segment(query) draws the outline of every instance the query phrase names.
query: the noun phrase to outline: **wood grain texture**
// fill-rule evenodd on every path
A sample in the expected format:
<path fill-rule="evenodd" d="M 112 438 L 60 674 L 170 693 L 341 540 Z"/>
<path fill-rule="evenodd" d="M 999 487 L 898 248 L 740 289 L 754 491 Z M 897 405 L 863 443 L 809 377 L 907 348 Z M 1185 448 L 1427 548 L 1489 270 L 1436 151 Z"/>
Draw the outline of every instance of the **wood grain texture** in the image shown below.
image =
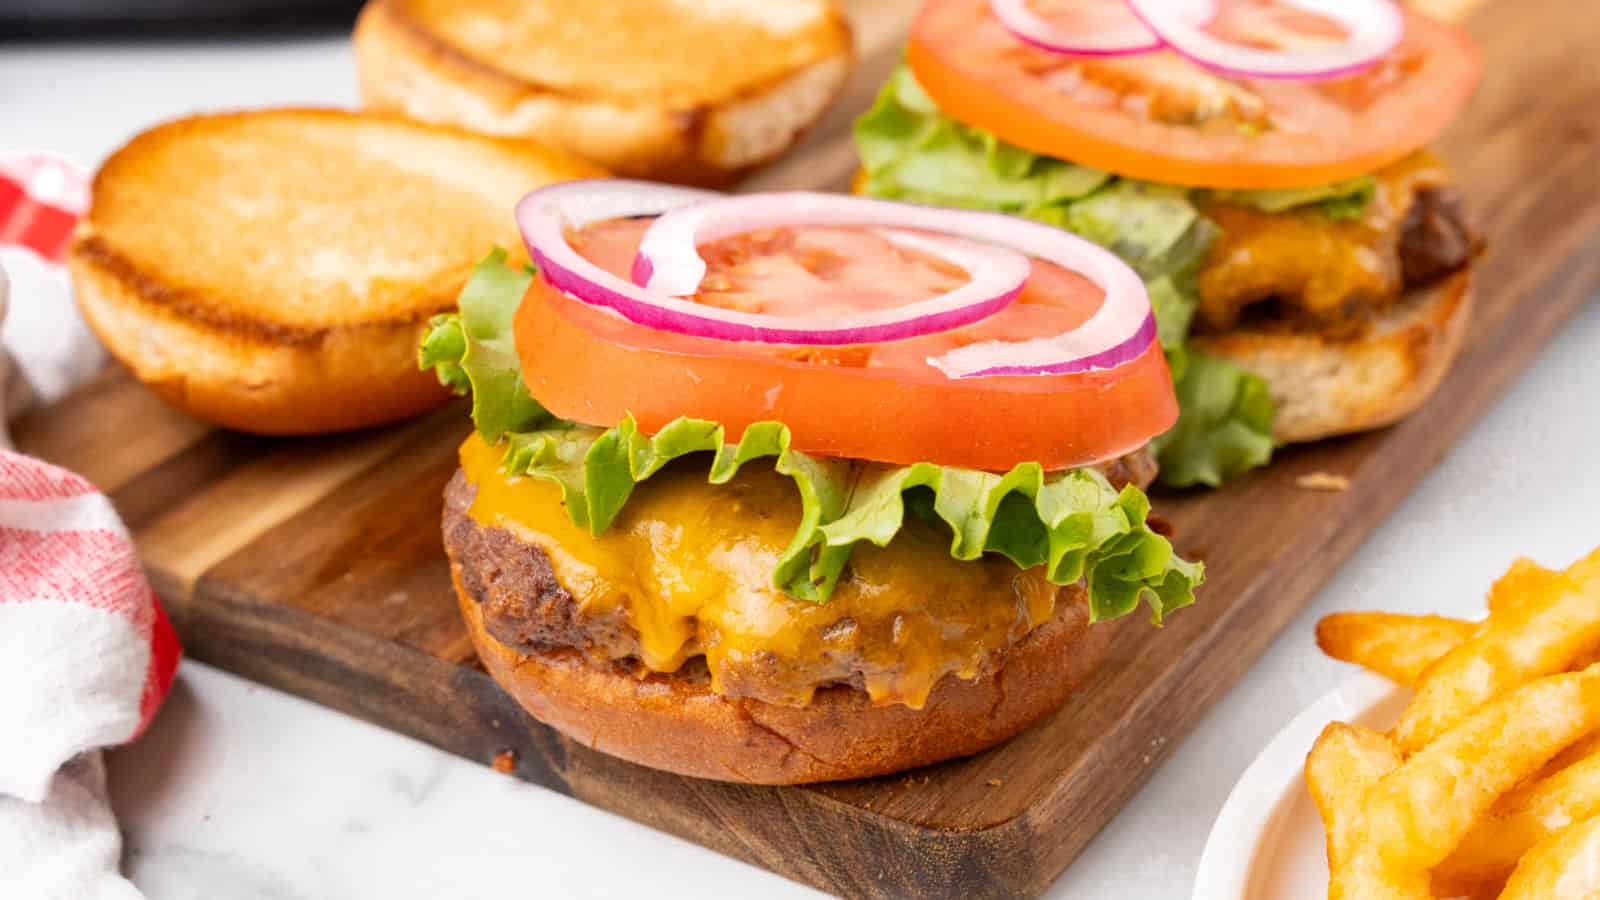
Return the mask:
<path fill-rule="evenodd" d="M 1478 269 L 1479 308 L 1464 354 L 1432 402 L 1407 421 L 1386 431 L 1285 452 L 1273 466 L 1220 492 L 1157 497 L 1187 551 L 1207 559 L 1212 575 L 1199 603 L 1158 630 L 1137 623 L 1121 630 L 1108 662 L 1064 709 L 1011 742 L 977 757 L 888 778 L 807 788 L 752 788 L 697 781 L 630 766 L 572 743 L 531 721 L 478 668 L 456 614 L 438 536 L 440 493 L 469 424 L 460 405 L 406 426 L 339 437 L 279 441 L 210 431 L 168 410 L 121 371 L 109 371 L 56 412 L 45 409 L 18 425 L 22 448 L 77 469 L 106 488 L 128 520 L 191 655 L 486 763 L 503 750 L 514 751 L 516 775 L 833 892 L 851 897 L 1035 895 L 1047 886 L 1380 520 L 1445 452 L 1600 282 L 1600 125 L 1600 71 L 1591 54 L 1600 41 L 1600 18 L 1577 14 L 1565 0 L 1496 0 L 1472 21 L 1486 54 L 1484 87 L 1442 144 L 1491 232 L 1493 251 Z M 837 111 L 791 156 L 756 179 L 760 187 L 837 186 L 854 168 L 847 127 L 897 57 L 910 2 L 863 0 L 852 5 L 863 67 Z M 1346 492 L 1301 490 L 1296 478 L 1318 471 L 1348 477 Z"/>

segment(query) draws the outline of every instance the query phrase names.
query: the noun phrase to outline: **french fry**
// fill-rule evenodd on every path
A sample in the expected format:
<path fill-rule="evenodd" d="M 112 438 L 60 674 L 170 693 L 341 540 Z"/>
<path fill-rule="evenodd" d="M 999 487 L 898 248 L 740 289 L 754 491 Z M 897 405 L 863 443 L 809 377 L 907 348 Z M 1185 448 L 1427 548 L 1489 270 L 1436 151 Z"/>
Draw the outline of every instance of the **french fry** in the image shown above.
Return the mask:
<path fill-rule="evenodd" d="M 1479 623 L 1439 616 L 1422 616 L 1373 612 L 1352 612 L 1329 615 L 1317 623 L 1316 636 L 1319 647 L 1330 657 L 1362 666 L 1404 686 L 1415 686 L 1426 668 L 1471 638 L 1479 627 Z"/>
<path fill-rule="evenodd" d="M 1564 824 L 1600 816 L 1600 735 L 1593 735 L 1571 748 L 1584 754 L 1545 778 L 1533 780 L 1501 798 L 1489 816 L 1475 826 L 1434 874 L 1434 888 L 1443 896 L 1474 894 L 1504 884 L 1524 854 L 1537 844 L 1552 837 Z M 1559 765 L 1567 760 L 1559 756 L 1552 764 Z"/>
<path fill-rule="evenodd" d="M 1360 835 L 1351 828 L 1359 821 L 1361 804 L 1368 789 L 1401 763 L 1399 752 L 1385 735 L 1364 726 L 1335 722 L 1329 724 L 1320 735 L 1307 759 L 1306 776 L 1312 798 L 1326 827 L 1328 857 L 1332 866 L 1352 856 Z"/>
<path fill-rule="evenodd" d="M 1600 665 L 1583 671 L 1540 678 L 1486 703 L 1356 795 L 1328 785 L 1328 774 L 1362 770 L 1334 762 L 1357 757 L 1343 747 L 1364 745 L 1340 730 L 1323 732 L 1332 736 L 1319 764 L 1308 763 L 1308 779 L 1316 779 L 1313 796 L 1330 811 L 1330 900 L 1424 900 L 1431 897 L 1430 870 L 1442 863 L 1500 796 L 1537 772 L 1555 755 L 1600 728 Z"/>
<path fill-rule="evenodd" d="M 1387 736 L 1364 726 L 1335 722 L 1325 728 L 1307 757 L 1306 776 L 1312 798 L 1326 827 L 1328 864 L 1332 873 L 1329 890 L 1329 900 L 1353 900 L 1370 897 L 1380 900 L 1427 900 L 1429 883 L 1425 874 L 1413 874 L 1404 884 L 1382 870 L 1381 859 L 1363 852 L 1364 806 L 1368 792 L 1402 763 L 1399 752 Z"/>
<path fill-rule="evenodd" d="M 1593 756 L 1600 755 L 1600 731 L 1574 744 L 1552 759 L 1536 779 L 1541 781 L 1551 777 Z M 1530 788 L 1534 785 L 1530 784 L 1524 787 Z"/>
<path fill-rule="evenodd" d="M 1600 817 L 1593 817 L 1570 826 L 1552 835 L 1531 849 L 1521 860 L 1500 896 L 1501 900 L 1592 900 L 1600 895 Z"/>
<path fill-rule="evenodd" d="M 1326 617 L 1317 627 L 1318 644 L 1331 657 L 1354 662 L 1416 691 L 1390 734 L 1336 722 L 1325 729 L 1307 759 L 1306 779 L 1326 829 L 1330 870 L 1329 897 L 1338 900 L 1419 900 L 1461 896 L 1476 900 L 1600 900 L 1600 565 L 1600 549 L 1561 573 L 1524 559 L 1516 561 L 1489 591 L 1490 617 L 1478 623 L 1436 616 L 1354 613 Z"/>
<path fill-rule="evenodd" d="M 1600 578 L 1600 549 L 1597 549 L 1571 565 L 1567 571 L 1569 576 L 1583 580 Z"/>
<path fill-rule="evenodd" d="M 1509 594 L 1499 600 L 1500 609 L 1490 616 L 1487 628 L 1428 667 L 1416 684 L 1416 693 L 1392 733 L 1403 754 L 1415 753 L 1490 699 L 1544 676 L 1569 670 L 1592 657 L 1600 646 L 1600 572 L 1590 572 L 1587 560 L 1574 565 L 1568 573 L 1549 573 L 1550 577 L 1527 572 L 1515 577 L 1514 583 L 1525 586 L 1512 600 Z"/>
<path fill-rule="evenodd" d="M 1527 558 L 1519 558 L 1513 562 L 1507 572 L 1494 582 L 1486 599 L 1490 616 L 1511 614 L 1519 606 L 1521 599 L 1547 596 L 1555 590 L 1566 573 L 1550 570 Z"/>

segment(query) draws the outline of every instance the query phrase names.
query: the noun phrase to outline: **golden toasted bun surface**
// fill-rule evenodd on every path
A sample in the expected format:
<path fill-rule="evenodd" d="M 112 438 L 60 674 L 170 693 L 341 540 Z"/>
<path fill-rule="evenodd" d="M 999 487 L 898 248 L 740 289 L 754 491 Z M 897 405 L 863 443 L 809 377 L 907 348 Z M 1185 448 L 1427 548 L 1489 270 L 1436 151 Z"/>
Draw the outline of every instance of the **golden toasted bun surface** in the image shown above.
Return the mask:
<path fill-rule="evenodd" d="M 420 120 L 453 123 L 488 133 L 529 137 L 554 143 L 627 175 L 718 185 L 785 150 L 842 88 L 853 55 L 849 26 L 827 0 L 751 4 L 737 0 L 495 0 L 372 0 L 362 13 L 354 36 L 359 81 L 365 102 L 373 108 L 400 111 Z"/>
<path fill-rule="evenodd" d="M 1265 378 L 1275 403 L 1274 438 L 1286 442 L 1303 442 L 1376 428 L 1392 423 L 1413 411 L 1434 391 L 1459 350 L 1472 311 L 1471 274 L 1465 270 L 1427 288 L 1411 291 L 1402 302 L 1378 319 L 1366 333 L 1354 338 L 1332 338 L 1313 333 L 1266 331 L 1241 328 L 1214 335 L 1194 335 L 1190 342 L 1199 350 L 1229 359 Z"/>
<path fill-rule="evenodd" d="M 1106 623 L 1089 627 L 1081 591 L 1061 606 L 1062 613 L 997 658 L 990 670 L 971 682 L 947 675 L 920 711 L 900 705 L 872 707 L 863 692 L 843 686 L 822 689 L 804 708 L 725 698 L 711 691 L 707 682 L 687 675 L 651 675 L 641 678 L 620 669 L 601 668 L 572 650 L 523 655 L 494 639 L 484 629 L 481 607 L 460 589 L 460 567 L 452 563 L 458 598 L 470 637 L 489 674 L 535 717 L 580 743 L 635 763 L 697 777 L 757 784 L 791 784 L 870 777 L 975 753 L 999 743 L 1059 706 L 1104 657 L 1115 629 Z"/>
<path fill-rule="evenodd" d="M 783 78 L 813 62 L 848 49 L 848 38 L 828 0 L 787 0 L 775 3 L 721 0 L 383 0 L 388 7 L 477 60 L 516 78 L 569 96 L 686 108 L 720 103 Z"/>
<path fill-rule="evenodd" d="M 472 265 L 492 246 L 520 244 L 510 208 L 522 192 L 553 181 L 601 174 L 597 168 L 556 151 L 383 117 L 328 110 L 288 109 L 191 117 L 147 130 L 112 156 L 94 179 L 91 208 L 75 240 L 69 263 L 84 313 L 113 354 L 170 401 L 198 417 L 243 430 L 277 433 L 317 432 L 364 426 L 416 413 L 442 401 L 443 392 L 415 367 L 415 343 L 429 316 L 449 308 Z"/>

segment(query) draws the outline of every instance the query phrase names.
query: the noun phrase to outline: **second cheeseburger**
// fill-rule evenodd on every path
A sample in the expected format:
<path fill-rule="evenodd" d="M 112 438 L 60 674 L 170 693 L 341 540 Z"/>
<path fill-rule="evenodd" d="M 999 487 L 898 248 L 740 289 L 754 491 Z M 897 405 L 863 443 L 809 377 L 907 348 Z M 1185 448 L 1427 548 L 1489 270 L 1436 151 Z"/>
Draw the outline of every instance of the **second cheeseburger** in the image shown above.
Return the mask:
<path fill-rule="evenodd" d="M 601 180 L 561 184 L 526 196 L 516 211 L 533 266 L 511 267 L 499 252 L 478 267 L 453 314 L 435 319 L 420 355 L 448 387 L 472 393 L 475 433 L 461 447 L 461 468 L 447 487 L 443 536 L 469 632 L 490 674 L 537 718 L 593 748 L 646 765 L 716 780 L 779 784 L 867 777 L 973 753 L 1000 742 L 1056 707 L 1105 654 L 1110 621 L 1147 604 L 1155 621 L 1190 602 L 1203 573 L 1148 524 L 1149 440 L 1173 425 L 1177 408 L 1141 279 L 1111 253 L 1058 229 L 1009 217 L 823 194 L 724 195 L 629 181 Z"/>

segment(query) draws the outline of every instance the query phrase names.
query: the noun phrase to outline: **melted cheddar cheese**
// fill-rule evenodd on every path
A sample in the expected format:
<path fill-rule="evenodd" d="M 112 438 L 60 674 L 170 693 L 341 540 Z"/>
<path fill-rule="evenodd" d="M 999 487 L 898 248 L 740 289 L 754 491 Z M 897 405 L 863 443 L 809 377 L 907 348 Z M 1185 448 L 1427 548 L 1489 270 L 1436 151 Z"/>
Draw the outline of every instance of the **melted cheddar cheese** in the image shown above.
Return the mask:
<path fill-rule="evenodd" d="M 672 672 L 702 655 L 718 693 L 792 705 L 805 705 L 819 685 L 848 682 L 862 688 L 876 705 L 899 703 L 920 709 L 935 684 L 947 674 L 974 679 L 992 653 L 1004 649 L 1055 615 L 1058 590 L 1040 570 L 1022 571 L 1006 560 L 957 561 L 948 554 L 949 536 L 911 516 L 889 547 L 859 546 L 830 602 L 820 605 L 790 598 L 770 584 L 775 561 L 796 530 L 802 508 L 792 481 L 763 465 L 748 466 L 726 486 L 708 486 L 703 466 L 673 465 L 639 486 L 612 527 L 597 537 L 571 523 L 556 486 L 535 478 L 508 478 L 498 469 L 501 453 L 474 435 L 461 446 L 461 467 L 477 493 L 468 514 L 481 526 L 502 528 L 546 550 L 556 576 L 585 613 L 599 616 L 622 610 L 638 636 L 636 645 L 609 654 L 634 656 L 650 672 Z"/>
<path fill-rule="evenodd" d="M 1399 252 L 1400 231 L 1418 189 L 1445 184 L 1449 175 L 1438 159 L 1425 150 L 1375 173 L 1378 190 L 1358 221 L 1334 221 L 1316 209 L 1274 213 L 1222 203 L 1206 204 L 1203 211 L 1222 231 L 1199 272 L 1199 316 L 1202 326 L 1218 331 L 1234 327 L 1246 306 L 1273 298 L 1295 319 L 1325 326 L 1369 312 L 1381 312 L 1398 299 L 1404 287 Z"/>

